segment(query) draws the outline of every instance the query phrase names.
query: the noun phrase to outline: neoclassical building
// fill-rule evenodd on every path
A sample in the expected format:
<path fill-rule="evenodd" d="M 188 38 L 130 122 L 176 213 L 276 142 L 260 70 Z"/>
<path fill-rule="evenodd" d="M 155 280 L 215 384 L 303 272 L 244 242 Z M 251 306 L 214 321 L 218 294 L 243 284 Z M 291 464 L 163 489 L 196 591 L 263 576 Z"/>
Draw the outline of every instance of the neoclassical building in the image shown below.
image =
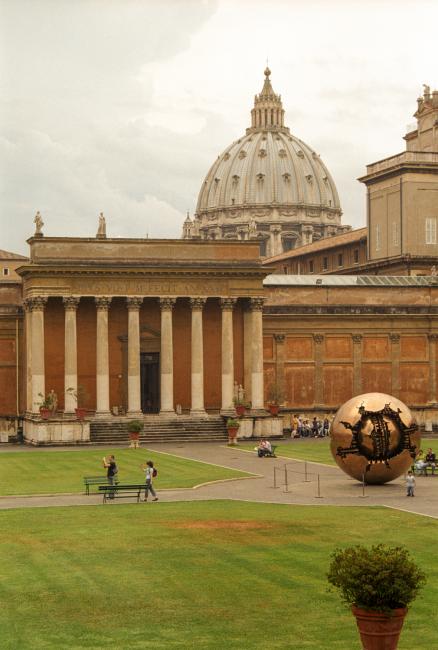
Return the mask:
<path fill-rule="evenodd" d="M 285 124 L 281 96 L 274 93 L 270 79 L 271 71 L 266 67 L 264 84 L 261 93 L 255 96 L 254 107 L 251 112 L 251 126 L 246 130 L 246 134 L 233 143 L 220 154 L 209 170 L 200 190 L 194 220 L 187 217 L 183 227 L 183 239 L 229 240 L 259 240 L 261 256 L 273 256 L 319 239 L 344 232 L 351 227 L 341 225 L 341 207 L 335 183 L 327 168 L 314 149 L 295 136 Z"/>

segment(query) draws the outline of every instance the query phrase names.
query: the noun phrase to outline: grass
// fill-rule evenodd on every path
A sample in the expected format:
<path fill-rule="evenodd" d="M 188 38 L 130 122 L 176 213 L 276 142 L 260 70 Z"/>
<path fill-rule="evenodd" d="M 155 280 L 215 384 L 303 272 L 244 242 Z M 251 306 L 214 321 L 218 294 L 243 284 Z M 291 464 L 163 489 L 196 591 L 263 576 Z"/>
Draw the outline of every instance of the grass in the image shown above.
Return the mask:
<path fill-rule="evenodd" d="M 247 476 L 247 473 L 156 452 L 150 452 L 145 449 L 134 450 L 130 449 L 97 449 L 92 450 L 56 451 L 35 450 L 31 451 L 9 452 L 0 454 L 0 495 L 18 495 L 68 493 L 79 493 L 84 491 L 83 476 L 105 476 L 107 471 L 103 469 L 102 456 L 114 453 L 119 469 L 119 482 L 140 483 L 144 481 L 144 473 L 139 466 L 151 458 L 158 468 L 158 476 L 154 483 L 158 489 L 173 488 L 188 488 L 204 482 L 223 479 Z"/>
<path fill-rule="evenodd" d="M 334 460 L 330 451 L 330 438 L 319 439 L 311 438 L 304 438 L 298 439 L 285 443 L 281 441 L 278 444 L 276 451 L 276 455 L 299 460 L 322 463 L 329 465 L 336 465 Z M 424 449 L 430 446 L 438 446 L 437 439 L 422 438 L 422 448 Z M 238 448 L 253 450 L 256 445 L 254 441 L 251 443 L 239 443 Z M 275 440 L 272 444 L 277 444 Z"/>
<path fill-rule="evenodd" d="M 410 609 L 398 650 L 436 647 L 436 628 L 432 613 L 438 609 L 438 565 L 435 551 L 438 528 L 436 520 L 382 508 L 308 507 L 218 501 L 99 507 L 41 508 L 0 511 L 0 575 L 2 650 L 91 650 L 190 649 L 269 650 L 273 649 L 360 650 L 354 619 L 335 593 L 328 592 L 325 576 L 331 553 L 337 545 L 383 542 L 405 544 L 428 575 L 428 586 Z"/>

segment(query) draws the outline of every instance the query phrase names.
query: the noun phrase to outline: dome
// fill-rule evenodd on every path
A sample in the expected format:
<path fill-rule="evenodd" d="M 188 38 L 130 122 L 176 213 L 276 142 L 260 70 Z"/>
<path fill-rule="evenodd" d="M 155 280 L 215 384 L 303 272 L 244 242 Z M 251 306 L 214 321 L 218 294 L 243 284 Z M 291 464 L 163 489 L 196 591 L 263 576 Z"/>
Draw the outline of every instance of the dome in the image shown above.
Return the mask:
<path fill-rule="evenodd" d="M 334 180 L 318 154 L 308 145 L 291 133 L 284 123 L 284 112 L 280 96 L 274 93 L 270 79 L 271 71 L 266 67 L 263 89 L 260 94 L 255 96 L 254 107 L 251 112 L 251 125 L 244 136 L 231 144 L 212 165 L 201 187 L 194 220 L 183 228 L 183 236 L 210 239 L 260 239 L 262 254 L 275 255 L 300 245 L 348 230 L 348 226 L 341 226 L 341 208 Z"/>

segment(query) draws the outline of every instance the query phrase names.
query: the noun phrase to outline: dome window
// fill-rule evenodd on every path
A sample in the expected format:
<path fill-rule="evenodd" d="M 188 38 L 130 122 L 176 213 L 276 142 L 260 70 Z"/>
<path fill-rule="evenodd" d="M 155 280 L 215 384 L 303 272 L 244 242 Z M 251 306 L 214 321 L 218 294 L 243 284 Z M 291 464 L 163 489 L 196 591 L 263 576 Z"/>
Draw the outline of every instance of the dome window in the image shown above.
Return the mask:
<path fill-rule="evenodd" d="M 279 153 L 280 158 L 285 158 L 287 157 L 287 153 L 285 149 L 281 149 L 280 148 Z"/>
<path fill-rule="evenodd" d="M 312 158 L 316 160 L 320 157 L 319 156 L 316 152 L 312 152 Z"/>
<path fill-rule="evenodd" d="M 302 150 L 298 150 L 300 151 L 297 151 L 297 156 L 301 158 L 304 158 L 304 154 Z"/>
<path fill-rule="evenodd" d="M 238 183 L 239 179 L 240 181 L 240 176 L 236 175 L 234 175 L 233 174 L 232 179 L 234 183 Z"/>
<path fill-rule="evenodd" d="M 328 178 L 329 177 L 325 176 L 323 178 L 324 183 L 327 185 L 328 185 Z"/>
<path fill-rule="evenodd" d="M 258 173 L 256 177 L 257 177 L 257 180 L 261 182 L 262 181 L 264 180 L 265 176 L 266 175 L 262 173 Z"/>
<path fill-rule="evenodd" d="M 242 150 L 239 153 L 238 158 L 240 159 L 244 159 L 247 155 L 246 151 Z"/>
<path fill-rule="evenodd" d="M 230 158 L 230 154 L 227 152 L 226 154 L 225 152 L 224 159 L 224 160 L 228 160 Z"/>
<path fill-rule="evenodd" d="M 267 154 L 266 149 L 263 148 L 259 150 L 259 157 L 263 158 L 267 156 Z"/>
<path fill-rule="evenodd" d="M 220 178 L 216 177 L 214 180 L 214 181 L 217 185 L 220 181 Z"/>
<path fill-rule="evenodd" d="M 285 182 L 289 182 L 291 178 L 291 174 L 289 173 L 284 173 L 283 176 L 283 178 Z"/>
<path fill-rule="evenodd" d="M 307 174 L 309 175 L 306 175 L 306 179 L 309 183 L 310 184 L 314 183 L 313 182 L 313 176 L 311 174 Z"/>

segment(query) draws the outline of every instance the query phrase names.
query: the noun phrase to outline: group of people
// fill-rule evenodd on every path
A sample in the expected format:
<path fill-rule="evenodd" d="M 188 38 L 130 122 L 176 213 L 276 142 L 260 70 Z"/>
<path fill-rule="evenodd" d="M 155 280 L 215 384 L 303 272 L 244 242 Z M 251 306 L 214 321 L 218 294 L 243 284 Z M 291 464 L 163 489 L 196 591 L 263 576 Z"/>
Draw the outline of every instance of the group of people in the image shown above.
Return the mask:
<path fill-rule="evenodd" d="M 145 474 L 145 495 L 144 502 L 148 502 L 149 491 L 152 496 L 154 501 L 159 501 L 153 486 L 153 480 L 157 475 L 157 470 L 154 466 L 153 461 L 149 460 L 146 463 L 140 466 Z M 116 486 L 118 482 L 118 468 L 114 454 L 107 457 L 109 458 L 103 457 L 103 465 L 107 472 L 107 480 L 109 485 Z M 114 498 L 114 494 L 110 494 L 108 498 L 112 499 Z"/>
<path fill-rule="evenodd" d="M 291 437 L 297 438 L 302 437 L 324 437 L 329 435 L 330 425 L 330 421 L 328 417 L 322 419 L 315 416 L 312 421 L 296 414 L 291 418 Z"/>
<path fill-rule="evenodd" d="M 436 456 L 431 447 L 426 452 L 426 456 L 420 448 L 416 456 L 413 468 L 407 473 L 406 478 L 407 497 L 413 497 L 415 496 L 414 492 L 416 483 L 414 471 L 423 476 L 427 476 L 427 468 L 430 467 L 433 475 L 435 474 L 436 464 Z"/>
<path fill-rule="evenodd" d="M 263 457 L 272 455 L 272 446 L 269 440 L 265 439 L 266 438 L 261 438 L 259 445 L 256 448 L 258 456 L 259 457 Z"/>

